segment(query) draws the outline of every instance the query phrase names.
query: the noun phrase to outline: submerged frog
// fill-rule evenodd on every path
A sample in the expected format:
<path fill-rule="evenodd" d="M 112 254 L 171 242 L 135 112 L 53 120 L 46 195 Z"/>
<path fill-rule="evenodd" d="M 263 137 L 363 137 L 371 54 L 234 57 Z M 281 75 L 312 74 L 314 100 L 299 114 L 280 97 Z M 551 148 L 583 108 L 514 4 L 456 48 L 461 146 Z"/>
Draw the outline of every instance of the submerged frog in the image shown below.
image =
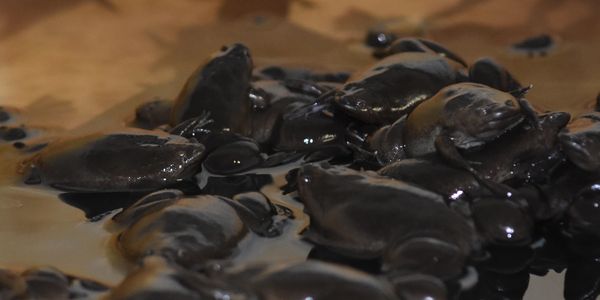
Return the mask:
<path fill-rule="evenodd" d="M 435 54 L 414 52 L 406 52 L 389 56 L 372 66 L 366 71 L 354 77 L 335 94 L 335 103 L 337 107 L 352 117 L 363 122 L 382 125 L 389 124 L 410 113 L 415 107 L 435 94 L 441 89 L 448 85 L 466 80 L 466 71 L 462 65 Z"/>
<path fill-rule="evenodd" d="M 190 266 L 204 262 L 210 259 L 224 258 L 230 255 L 237 246 L 238 242 L 246 235 L 249 229 L 254 231 L 263 236 L 275 236 L 279 231 L 275 229 L 271 217 L 274 211 L 265 209 L 265 206 L 272 207 L 266 198 L 262 198 L 250 195 L 242 196 L 233 200 L 222 196 L 204 195 L 189 197 L 184 197 L 182 193 L 177 190 L 163 190 L 145 196 L 128 208 L 113 217 L 113 222 L 119 227 L 124 227 L 123 231 L 119 233 L 117 239 L 118 247 L 125 256 L 133 261 L 137 261 L 149 255 L 159 255 L 185 266 Z"/>
<path fill-rule="evenodd" d="M 238 132 L 242 129 L 251 109 L 248 93 L 250 88 L 251 76 L 253 65 L 248 48 L 241 44 L 234 44 L 224 48 L 219 54 L 191 75 L 175 101 L 171 117 L 170 125 L 175 126 L 184 121 L 204 114 L 209 113 L 216 126 Z"/>
<path fill-rule="evenodd" d="M 72 276 L 64 273 L 52 267 L 39 267 L 28 269 L 22 272 L 17 272 L 0 268 L 0 299 L 50 299 L 54 300 L 69 299 L 95 299 L 100 297 L 108 291 L 109 287 L 98 282 Z"/>
<path fill-rule="evenodd" d="M 133 192 L 157 190 L 184 181 L 189 180 L 198 172 L 204 151 L 203 145 L 191 142 L 184 138 L 155 131 L 150 131 L 129 129 L 124 131 L 105 134 L 95 134 L 71 139 L 67 139 L 54 143 L 33 157 L 28 163 L 30 169 L 30 177 L 36 177 L 42 183 L 61 190 L 84 192 Z"/>
<path fill-rule="evenodd" d="M 413 272 L 430 272 L 434 275 L 443 278 L 452 278 L 461 273 L 466 258 L 477 245 L 477 240 L 473 229 L 463 217 L 448 208 L 439 195 L 399 181 L 340 167 L 321 167 L 313 165 L 304 165 L 298 173 L 297 180 L 299 196 L 311 221 L 309 229 L 304 235 L 310 241 L 346 256 L 366 259 L 382 257 L 385 268 L 405 268 Z"/>
<path fill-rule="evenodd" d="M 156 256 L 151 256 L 144 259 L 141 265 L 136 268 L 131 272 L 127 276 L 121 283 L 111 290 L 107 299 L 112 300 L 160 299 L 181 300 L 204 299 L 215 299 L 218 291 L 227 291 L 225 286 L 220 286 L 216 283 L 211 285 L 204 276 L 176 265 L 170 263 L 162 257 Z M 235 295 L 232 291 L 228 295 Z"/>
<path fill-rule="evenodd" d="M 28 136 L 27 129 L 23 126 L 15 127 L 1 126 L 0 129 L 0 142 L 4 141 L 8 142 L 12 142 L 24 139 Z"/>
<path fill-rule="evenodd" d="M 319 299 L 335 300 L 350 299 L 398 299 L 391 284 L 373 276 L 348 267 L 311 260 L 302 262 L 288 262 L 269 264 L 258 264 L 249 266 L 239 272 L 226 276 L 228 282 L 245 290 L 252 291 L 257 295 L 261 295 L 260 299 L 269 300 L 287 299 L 294 300 Z M 325 286 L 336 287 L 331 289 L 325 288 Z"/>
<path fill-rule="evenodd" d="M 387 282 L 365 273 L 357 271 L 347 267 L 315 261 L 297 262 L 283 262 L 266 265 L 262 264 L 247 265 L 241 268 L 228 268 L 205 275 L 187 270 L 172 264 L 158 257 L 150 257 L 144 260 L 143 265 L 128 275 L 121 284 L 111 291 L 109 300 L 158 299 L 171 299 L 175 300 L 192 299 L 250 299 L 273 300 L 285 299 L 294 300 L 319 299 L 326 300 L 359 299 L 390 300 L 398 299 L 391 285 Z"/>
<path fill-rule="evenodd" d="M 600 153 L 600 113 L 594 112 L 584 114 L 576 118 L 570 123 L 559 133 L 558 137 L 563 151 L 569 160 L 578 167 L 585 171 L 594 172 L 600 171 L 600 156 L 597 154 Z"/>

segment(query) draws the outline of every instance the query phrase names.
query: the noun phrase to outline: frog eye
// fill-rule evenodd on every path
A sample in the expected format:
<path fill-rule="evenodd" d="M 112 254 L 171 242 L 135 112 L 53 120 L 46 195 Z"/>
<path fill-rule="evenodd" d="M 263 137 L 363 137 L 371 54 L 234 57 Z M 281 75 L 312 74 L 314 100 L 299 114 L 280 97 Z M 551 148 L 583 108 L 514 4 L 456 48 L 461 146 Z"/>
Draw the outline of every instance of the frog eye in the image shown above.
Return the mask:
<path fill-rule="evenodd" d="M 367 104 L 365 100 L 360 99 L 356 101 L 356 105 L 355 103 L 357 109 L 363 110 L 367 108 Z"/>
<path fill-rule="evenodd" d="M 514 107 L 515 105 L 514 101 L 513 101 L 509 99 L 510 100 L 506 100 L 505 103 L 505 105 L 509 106 Z"/>

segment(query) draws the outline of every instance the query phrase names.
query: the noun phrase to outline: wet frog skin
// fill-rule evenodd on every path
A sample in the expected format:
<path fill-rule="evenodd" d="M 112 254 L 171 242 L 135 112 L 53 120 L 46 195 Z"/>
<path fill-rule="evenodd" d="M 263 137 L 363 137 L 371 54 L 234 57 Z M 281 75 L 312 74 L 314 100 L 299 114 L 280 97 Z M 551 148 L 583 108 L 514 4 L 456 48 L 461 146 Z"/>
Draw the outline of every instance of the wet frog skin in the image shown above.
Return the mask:
<path fill-rule="evenodd" d="M 234 44 L 227 47 L 214 58 L 198 70 L 189 78 L 180 94 L 175 101 L 171 117 L 170 125 L 175 126 L 183 121 L 200 115 L 209 112 L 217 127 L 228 128 L 235 132 L 240 131 L 251 108 L 248 98 L 248 92 L 250 88 L 251 74 L 253 65 L 248 48 L 240 44 Z"/>
<path fill-rule="evenodd" d="M 424 245 L 434 253 L 440 253 L 447 244 L 453 253 L 450 264 L 454 264 L 456 260 L 461 261 L 477 244 L 473 228 L 457 213 L 446 207 L 441 196 L 414 186 L 399 181 L 362 173 L 341 167 L 324 168 L 312 165 L 304 165 L 298 173 L 298 192 L 307 213 L 311 218 L 311 225 L 305 236 L 312 242 L 348 256 L 360 258 L 372 258 L 384 255 L 384 264 L 387 255 L 390 260 L 388 264 L 394 266 L 396 258 L 405 259 L 404 252 L 393 252 L 404 246 L 404 242 L 417 238 L 428 238 L 427 242 L 413 244 L 418 248 Z M 457 269 L 452 269 L 449 274 L 442 275 L 451 277 L 456 275 Z M 412 258 L 430 260 L 431 256 Z M 441 249 L 438 245 L 444 245 Z"/>
<path fill-rule="evenodd" d="M 153 191 L 189 179 L 197 172 L 204 153 L 204 146 L 181 137 L 152 131 L 127 129 L 123 131 L 106 134 L 96 134 L 55 142 L 28 162 L 32 176 L 37 176 L 42 183 L 62 190 L 82 192 L 128 192 Z"/>
<path fill-rule="evenodd" d="M 511 92 L 516 91 L 522 87 L 520 83 L 516 80 L 511 73 L 494 60 L 488 57 L 479 59 L 472 64 L 469 69 L 469 78 L 471 82 L 483 84 L 496 89 L 506 92 Z"/>
<path fill-rule="evenodd" d="M 414 184 L 444 196 L 447 202 L 450 203 L 467 198 L 470 199 L 485 195 L 491 194 L 485 187 L 481 186 L 474 176 L 467 171 L 449 166 L 440 161 L 436 161 L 416 159 L 405 159 L 400 161 L 390 164 L 378 170 L 378 174 L 406 182 Z"/>
<path fill-rule="evenodd" d="M 363 122 L 382 125 L 390 124 L 409 113 L 419 104 L 432 96 L 445 86 L 465 80 L 464 70 L 455 63 L 437 55 L 426 53 L 408 52 L 393 55 L 385 58 L 374 65 L 367 71 L 350 79 L 335 95 L 335 102 L 336 106 L 350 116 Z"/>
<path fill-rule="evenodd" d="M 459 83 L 447 87 L 440 91 L 433 97 L 416 108 L 408 117 L 403 128 L 403 136 L 406 146 L 405 150 L 408 157 L 420 157 L 436 153 L 436 140 L 443 136 L 450 140 L 451 144 L 460 149 L 466 149 L 478 146 L 495 139 L 524 120 L 524 115 L 521 111 L 517 99 L 509 94 L 483 85 L 472 83 Z"/>
<path fill-rule="evenodd" d="M 198 264 L 209 259 L 222 258 L 227 257 L 238 243 L 247 233 L 247 228 L 235 210 L 228 202 L 232 200 L 223 197 L 206 195 L 191 197 L 184 197 L 176 191 L 167 190 L 154 193 L 143 198 L 114 218 L 116 225 L 127 226 L 117 237 L 117 246 L 124 256 L 134 261 L 138 261 L 149 255 L 159 255 L 182 265 L 188 265 Z"/>
<path fill-rule="evenodd" d="M 571 116 L 567 113 L 561 112 L 553 112 L 540 116 L 540 123 L 541 131 L 525 123 L 514 129 L 514 131 L 504 135 L 500 138 L 488 144 L 479 151 L 471 153 L 465 154 L 465 158 L 469 161 L 473 162 L 473 168 L 485 178 L 498 182 L 502 182 L 513 178 L 517 178 L 521 180 L 528 180 L 538 178 L 542 179 L 541 174 L 545 172 L 544 170 L 538 170 L 534 167 L 538 164 L 544 165 L 544 164 L 557 148 L 557 134 L 568 122 Z M 550 167 L 555 163 L 550 162 Z"/>

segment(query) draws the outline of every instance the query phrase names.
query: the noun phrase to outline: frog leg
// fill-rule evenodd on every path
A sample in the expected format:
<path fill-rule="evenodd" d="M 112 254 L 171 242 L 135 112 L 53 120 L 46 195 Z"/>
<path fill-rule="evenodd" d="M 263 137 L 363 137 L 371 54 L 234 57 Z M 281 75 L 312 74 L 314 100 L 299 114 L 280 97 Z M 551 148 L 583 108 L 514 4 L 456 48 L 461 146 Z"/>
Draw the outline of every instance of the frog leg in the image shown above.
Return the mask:
<path fill-rule="evenodd" d="M 210 118 L 210 112 L 203 112 L 200 116 L 186 120 L 176 126 L 169 131 L 170 134 L 178 135 L 183 137 L 190 138 L 194 136 L 195 131 L 200 129 L 213 122 L 213 119 Z"/>
<path fill-rule="evenodd" d="M 529 85 L 507 92 L 510 94 L 514 97 L 518 99 L 522 98 L 533 88 L 533 84 L 529 84 Z"/>
<path fill-rule="evenodd" d="M 521 109 L 521 110 L 524 114 L 526 119 L 536 130 L 540 131 L 542 130 L 541 128 L 540 121 L 536 112 L 529 102 L 526 99 L 522 98 L 517 99 Z"/>
<path fill-rule="evenodd" d="M 322 104 L 326 104 L 331 103 L 334 101 L 337 91 L 337 90 L 332 89 L 323 93 L 316 99 L 315 104 L 317 105 Z"/>
<path fill-rule="evenodd" d="M 218 197 L 234 208 L 241 219 L 253 232 L 261 236 L 272 237 L 280 235 L 282 231 L 282 222 L 275 223 L 273 220 L 276 210 L 272 203 L 263 195 L 257 192 L 250 192 L 236 195 L 233 200 L 225 197 Z"/>
<path fill-rule="evenodd" d="M 503 197 L 511 198 L 518 195 L 517 191 L 503 184 L 492 181 L 480 175 L 471 165 L 479 162 L 472 162 L 467 160 L 463 157 L 447 134 L 441 133 L 436 139 L 434 144 L 437 152 L 443 159 L 451 165 L 470 172 L 479 183 L 489 189 L 494 194 Z"/>
<path fill-rule="evenodd" d="M 459 152 L 453 141 L 452 141 L 448 135 L 443 132 L 436 137 L 434 144 L 436 150 L 439 155 L 447 162 L 451 165 L 458 168 L 466 170 L 473 174 L 477 173 L 475 169 L 471 166 L 470 162 L 465 159 Z"/>
<path fill-rule="evenodd" d="M 418 39 L 420 42 L 433 51 L 459 63 L 465 67 L 469 66 L 468 65 L 461 57 L 447 49 L 441 45 L 432 41 L 424 39 Z"/>
<path fill-rule="evenodd" d="M 318 97 L 328 91 L 327 89 L 314 82 L 308 80 L 296 79 L 286 79 L 282 82 L 284 86 L 291 91 L 294 92 L 309 96 Z"/>
<path fill-rule="evenodd" d="M 530 83 L 528 86 L 509 92 L 512 95 L 516 98 L 521 110 L 531 125 L 538 130 L 541 130 L 540 122 L 536 111 L 531 105 L 524 97 L 534 86 Z"/>

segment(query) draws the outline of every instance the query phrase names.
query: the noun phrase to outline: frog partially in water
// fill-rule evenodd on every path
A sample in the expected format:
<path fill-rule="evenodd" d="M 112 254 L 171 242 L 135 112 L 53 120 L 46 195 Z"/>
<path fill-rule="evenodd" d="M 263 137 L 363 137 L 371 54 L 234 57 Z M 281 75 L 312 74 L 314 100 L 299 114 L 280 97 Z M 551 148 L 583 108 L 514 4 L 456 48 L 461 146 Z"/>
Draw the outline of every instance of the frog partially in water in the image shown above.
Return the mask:
<path fill-rule="evenodd" d="M 109 300 L 158 299 L 254 299 L 273 300 L 286 299 L 295 300 L 318 299 L 328 300 L 357 299 L 394 300 L 398 299 L 390 283 L 365 273 L 357 271 L 347 267 L 315 261 L 299 262 L 282 262 L 271 264 L 253 264 L 236 268 L 225 268 L 224 270 L 212 271 L 205 275 L 187 270 L 171 264 L 158 257 L 149 257 L 117 287 L 110 294 Z"/>
<path fill-rule="evenodd" d="M 410 113 L 415 107 L 435 94 L 441 89 L 450 84 L 467 80 L 466 70 L 461 64 L 435 54 L 418 52 L 401 52 L 387 57 L 373 65 L 368 70 L 353 77 L 335 95 L 335 105 L 350 116 L 363 122 L 382 125 L 389 124 Z"/>
<path fill-rule="evenodd" d="M 304 235 L 310 241 L 346 256 L 366 259 L 370 258 L 383 257 L 384 267 L 392 269 L 397 268 L 406 271 L 430 273 L 441 278 L 452 278 L 458 276 L 462 271 L 466 257 L 477 247 L 477 238 L 473 229 L 463 217 L 446 207 L 441 196 L 406 183 L 340 167 L 304 165 L 298 173 L 297 180 L 299 196 L 311 221 L 309 229 Z"/>
<path fill-rule="evenodd" d="M 152 191 L 191 179 L 198 171 L 204 152 L 204 146 L 181 137 L 154 131 L 128 129 L 107 134 L 93 134 L 75 138 L 60 140 L 52 144 L 29 160 L 24 163 L 30 175 L 29 180 L 34 179 L 42 183 L 58 189 L 77 192 L 129 192 Z"/>
<path fill-rule="evenodd" d="M 240 195 L 231 199 L 222 196 L 204 195 L 185 198 L 179 190 L 162 190 L 145 196 L 132 205 L 113 217 L 113 227 L 123 229 L 117 233 L 117 246 L 124 256 L 134 261 L 138 261 L 149 255 L 159 255 L 184 266 L 196 265 L 211 259 L 225 258 L 230 255 L 242 238 L 251 230 L 263 236 L 275 236 L 281 232 L 275 227 L 282 224 L 274 224 L 271 217 L 276 213 L 274 207 L 266 198 L 255 195 Z"/>
<path fill-rule="evenodd" d="M 108 292 L 109 287 L 101 283 L 87 279 L 81 278 L 66 274 L 59 270 L 52 267 L 35 267 L 20 272 L 4 269 L 0 269 L 0 299 L 7 299 L 95 299 L 100 297 Z"/>

